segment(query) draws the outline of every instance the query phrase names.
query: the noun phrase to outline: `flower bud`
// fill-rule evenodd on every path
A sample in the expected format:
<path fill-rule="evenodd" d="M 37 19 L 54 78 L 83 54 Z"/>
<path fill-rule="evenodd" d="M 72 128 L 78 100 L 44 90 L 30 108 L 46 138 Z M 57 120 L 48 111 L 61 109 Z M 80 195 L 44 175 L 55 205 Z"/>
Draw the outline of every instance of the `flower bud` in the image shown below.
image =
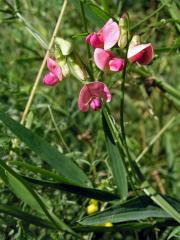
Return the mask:
<path fill-rule="evenodd" d="M 91 205 L 88 205 L 86 210 L 88 215 L 90 215 L 98 211 L 98 205 L 93 204 L 89 204 Z"/>
<path fill-rule="evenodd" d="M 108 222 L 103 225 L 106 227 L 113 227 L 113 224 L 110 222 Z"/>
<path fill-rule="evenodd" d="M 60 49 L 62 53 L 63 56 L 67 56 L 71 54 L 73 49 L 72 44 L 71 42 L 59 37 L 58 36 L 55 40 L 55 42 Z"/>
<path fill-rule="evenodd" d="M 67 62 L 68 66 L 71 73 L 74 77 L 78 79 L 83 81 L 87 79 L 87 72 L 85 68 L 77 54 L 73 53 L 69 56 L 68 55 Z"/>
<path fill-rule="evenodd" d="M 55 47 L 55 56 L 59 65 L 60 65 L 62 69 L 62 73 L 65 78 L 66 78 L 70 76 L 70 72 L 67 62 L 67 57 L 63 56 L 60 50 L 56 44 Z"/>
<path fill-rule="evenodd" d="M 90 199 L 89 204 L 91 204 L 98 205 L 98 201 L 95 199 Z"/>
<path fill-rule="evenodd" d="M 134 35 L 132 38 L 132 39 L 129 45 L 129 49 L 130 49 L 138 45 L 140 45 L 141 39 L 140 41 L 140 36 L 138 35 Z"/>
<path fill-rule="evenodd" d="M 118 46 L 121 48 L 125 48 L 127 44 L 129 35 L 128 24 L 128 14 L 124 14 L 120 19 L 119 21 L 120 35 L 118 43 Z"/>

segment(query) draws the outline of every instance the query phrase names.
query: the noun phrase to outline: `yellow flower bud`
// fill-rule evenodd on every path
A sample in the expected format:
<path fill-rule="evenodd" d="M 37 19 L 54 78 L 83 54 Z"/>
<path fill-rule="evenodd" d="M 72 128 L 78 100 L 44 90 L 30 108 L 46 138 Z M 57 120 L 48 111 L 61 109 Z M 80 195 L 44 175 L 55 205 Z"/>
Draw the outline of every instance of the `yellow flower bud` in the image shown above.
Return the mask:
<path fill-rule="evenodd" d="M 91 199 L 89 202 L 89 204 L 91 204 L 98 205 L 98 201 L 95 199 Z"/>
<path fill-rule="evenodd" d="M 87 206 L 86 210 L 88 215 L 90 215 L 98 211 L 98 205 L 94 204 L 91 204 Z"/>
<path fill-rule="evenodd" d="M 106 227 L 113 227 L 113 224 L 110 222 L 108 222 L 103 225 Z"/>

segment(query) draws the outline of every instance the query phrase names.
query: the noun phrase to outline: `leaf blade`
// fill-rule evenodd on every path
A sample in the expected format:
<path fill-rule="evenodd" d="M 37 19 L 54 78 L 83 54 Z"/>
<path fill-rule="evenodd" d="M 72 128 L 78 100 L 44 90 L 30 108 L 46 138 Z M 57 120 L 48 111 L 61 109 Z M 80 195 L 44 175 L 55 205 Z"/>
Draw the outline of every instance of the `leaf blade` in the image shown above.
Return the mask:
<path fill-rule="evenodd" d="M 126 170 L 124 166 L 124 163 L 122 158 L 124 157 L 120 152 L 115 142 L 114 141 L 109 128 L 104 112 L 102 112 L 102 117 L 104 133 L 105 134 L 107 150 L 109 155 L 110 163 L 115 182 L 116 183 L 119 195 L 123 198 L 126 199 L 128 194 L 128 184 L 127 179 Z"/>
<path fill-rule="evenodd" d="M 12 132 L 32 150 L 43 160 L 47 162 L 51 167 L 55 168 L 60 175 L 69 182 L 72 183 L 83 186 L 86 185 L 91 184 L 89 180 L 83 171 L 72 161 L 59 152 L 55 148 L 50 145 L 43 139 L 36 134 L 31 131 L 20 124 L 16 121 L 11 118 L 6 114 L 2 112 L 0 112 L 0 119 Z"/>

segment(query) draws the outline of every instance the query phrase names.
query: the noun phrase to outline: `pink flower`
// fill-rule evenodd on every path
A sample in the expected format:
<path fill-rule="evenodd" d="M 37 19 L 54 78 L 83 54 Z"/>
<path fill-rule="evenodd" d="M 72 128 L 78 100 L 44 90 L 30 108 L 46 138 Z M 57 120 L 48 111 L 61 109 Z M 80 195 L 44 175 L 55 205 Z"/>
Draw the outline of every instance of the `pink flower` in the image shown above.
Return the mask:
<path fill-rule="evenodd" d="M 111 19 L 109 19 L 103 27 L 103 28 L 98 31 L 97 33 L 93 33 L 89 34 L 86 38 L 86 42 L 92 46 L 94 48 L 103 48 L 103 46 L 105 50 L 107 50 L 111 48 L 118 42 L 120 34 L 120 32 L 118 24 Z"/>
<path fill-rule="evenodd" d="M 91 82 L 87 84 L 84 85 L 80 92 L 78 102 L 78 106 L 79 110 L 83 112 L 87 112 L 89 109 L 89 107 L 93 109 L 95 111 L 101 108 L 102 106 L 101 98 L 102 100 L 103 98 L 106 102 L 110 102 L 111 100 L 111 94 L 108 88 L 104 83 L 97 81 L 93 82 Z"/>
<path fill-rule="evenodd" d="M 62 70 L 61 68 L 56 61 L 49 57 L 48 56 L 47 62 L 47 66 L 49 70 L 49 73 L 46 74 L 43 80 L 43 83 L 48 86 L 52 86 L 56 85 L 59 81 L 61 81 L 63 77 L 62 74 Z"/>
<path fill-rule="evenodd" d="M 102 70 L 102 71 L 107 70 L 118 72 L 118 71 L 122 71 L 125 65 L 124 59 L 118 58 L 110 51 L 105 51 L 105 50 L 100 48 L 96 48 L 94 52 L 94 60 L 98 68 Z"/>
<path fill-rule="evenodd" d="M 153 47 L 151 43 L 146 43 L 148 44 L 142 44 L 134 46 L 131 48 L 129 48 L 128 52 L 127 57 L 130 62 L 136 62 L 136 61 L 140 64 L 145 65 L 149 64 L 152 60 L 154 56 L 154 52 Z"/>

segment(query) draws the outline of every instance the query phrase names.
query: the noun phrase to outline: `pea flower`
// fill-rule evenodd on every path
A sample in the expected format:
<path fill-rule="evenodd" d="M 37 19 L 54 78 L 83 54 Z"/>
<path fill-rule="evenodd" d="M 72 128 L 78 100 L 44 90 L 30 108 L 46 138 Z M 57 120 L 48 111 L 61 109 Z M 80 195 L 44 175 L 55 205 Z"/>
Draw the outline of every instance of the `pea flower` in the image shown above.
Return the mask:
<path fill-rule="evenodd" d="M 152 61 L 154 56 L 154 52 L 153 47 L 151 43 L 146 43 L 148 44 L 140 44 L 129 48 L 128 51 L 127 57 L 130 62 L 138 62 L 140 64 L 144 65 L 148 65 Z"/>
<path fill-rule="evenodd" d="M 86 38 L 86 42 L 94 48 L 103 48 L 106 50 L 107 50 L 113 47 L 118 41 L 120 34 L 120 32 L 118 24 L 111 19 L 109 19 L 103 27 L 97 33 L 93 33 L 89 34 Z"/>
<path fill-rule="evenodd" d="M 52 86 L 56 85 L 59 81 L 61 81 L 63 77 L 62 73 L 62 69 L 61 68 L 56 61 L 49 57 L 48 56 L 47 62 L 47 66 L 49 71 L 45 76 L 43 80 L 43 83 L 48 86 Z"/>
<path fill-rule="evenodd" d="M 98 68 L 102 70 L 103 71 L 109 70 L 115 72 L 122 71 L 125 65 L 125 63 L 123 59 L 119 58 L 117 58 L 113 52 L 104 50 L 105 49 L 97 48 L 96 48 L 94 52 L 94 60 Z"/>
<path fill-rule="evenodd" d="M 78 106 L 79 110 L 83 112 L 87 112 L 89 109 L 89 107 L 95 111 L 101 108 L 102 107 L 102 103 L 101 99 L 103 99 L 107 102 L 110 102 L 111 100 L 111 94 L 108 88 L 104 83 L 97 81 L 93 82 L 91 82 L 87 84 L 84 85 L 80 92 L 78 102 Z"/>

